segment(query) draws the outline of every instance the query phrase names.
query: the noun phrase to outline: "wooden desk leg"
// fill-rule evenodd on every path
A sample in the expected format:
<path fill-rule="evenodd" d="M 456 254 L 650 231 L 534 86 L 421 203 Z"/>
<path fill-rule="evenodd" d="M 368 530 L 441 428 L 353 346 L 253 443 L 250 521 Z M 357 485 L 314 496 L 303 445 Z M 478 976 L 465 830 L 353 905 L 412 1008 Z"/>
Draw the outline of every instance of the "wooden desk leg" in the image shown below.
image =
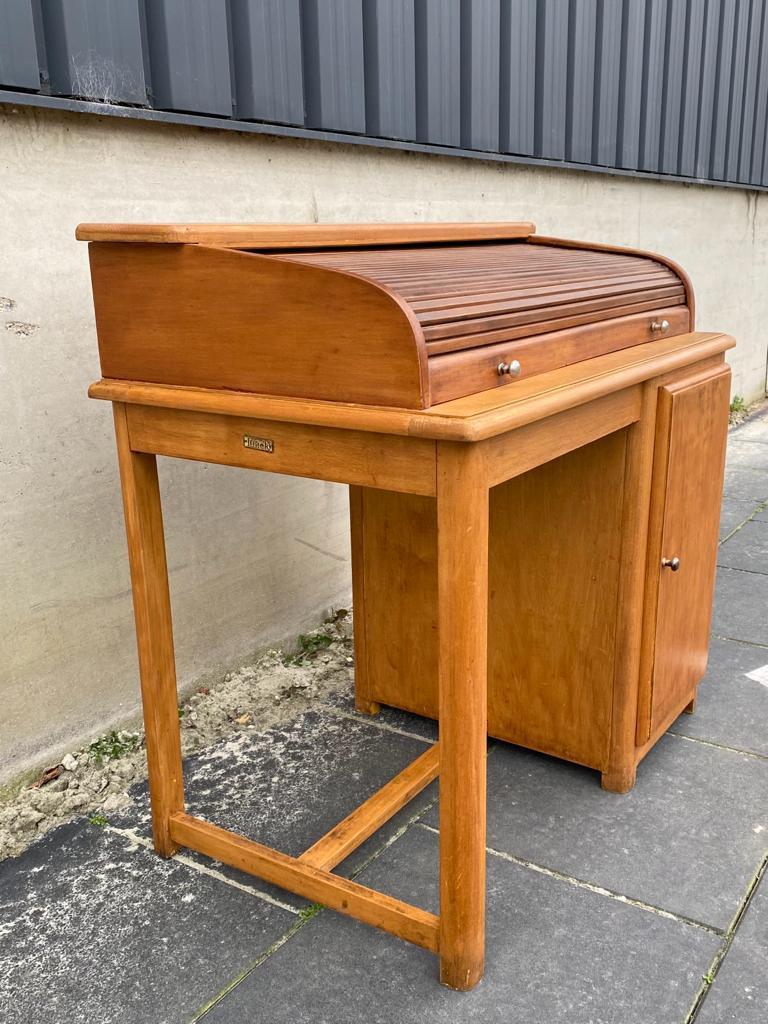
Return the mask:
<path fill-rule="evenodd" d="M 437 497 L 438 544 L 440 805 L 440 978 L 443 984 L 458 990 L 470 990 L 482 977 L 484 965 L 485 921 L 485 859 L 486 825 L 488 526 L 488 488 L 485 482 L 479 444 L 439 443 L 438 450 Z"/>
<path fill-rule="evenodd" d="M 169 819 L 172 814 L 184 810 L 182 765 L 172 626 L 161 506 L 155 456 L 131 451 L 124 405 L 114 402 L 114 416 L 131 575 L 147 752 L 154 846 L 157 853 L 165 857 L 172 856 L 180 847 L 170 839 Z"/>

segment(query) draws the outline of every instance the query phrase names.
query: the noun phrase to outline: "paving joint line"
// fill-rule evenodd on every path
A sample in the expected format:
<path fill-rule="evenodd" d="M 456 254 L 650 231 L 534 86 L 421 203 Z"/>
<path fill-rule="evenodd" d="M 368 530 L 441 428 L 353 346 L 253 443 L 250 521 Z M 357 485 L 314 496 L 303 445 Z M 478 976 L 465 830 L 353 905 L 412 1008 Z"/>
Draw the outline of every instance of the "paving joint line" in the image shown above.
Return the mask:
<path fill-rule="evenodd" d="M 723 964 L 756 891 L 768 868 L 768 852 L 750 881 L 733 918 L 726 932 L 706 974 L 702 976 L 702 980 L 691 1007 L 682 1024 L 694 1024 Z"/>
<path fill-rule="evenodd" d="M 375 721 L 375 716 L 362 716 L 352 712 L 348 712 L 338 708 L 331 704 L 327 703 L 321 701 L 322 706 L 336 716 L 346 719 L 384 731 L 408 738 L 417 740 L 429 746 L 434 745 L 435 741 L 415 733 L 392 726 L 382 722 Z"/>
<path fill-rule="evenodd" d="M 717 564 L 717 568 L 753 575 L 762 575 L 766 577 L 767 573 L 734 566 L 725 565 L 718 562 Z"/>
<path fill-rule="evenodd" d="M 756 647 L 762 649 L 768 650 L 768 644 L 764 644 L 759 642 L 746 640 L 738 638 L 715 634 L 712 634 L 712 639 L 740 644 L 746 646 Z"/>
<path fill-rule="evenodd" d="M 730 752 L 738 753 L 743 755 L 761 760 L 768 760 L 768 755 L 735 747 L 719 742 L 691 736 L 671 730 L 671 728 L 667 730 L 667 735 L 674 736 L 679 739 L 712 747 Z"/>
<path fill-rule="evenodd" d="M 486 853 L 537 873 L 608 898 L 667 919 L 693 927 L 719 937 L 723 937 L 723 930 L 692 918 L 669 911 L 665 909 L 625 895 L 565 873 L 491 847 L 485 846 Z M 418 826 L 439 836 L 439 829 L 420 822 Z"/>
<path fill-rule="evenodd" d="M 182 853 L 175 853 L 171 859 L 201 874 L 205 875 L 263 901 L 275 907 L 289 912 L 295 915 L 301 915 L 301 909 L 285 903 L 263 891 L 231 878 L 216 869 L 196 861 Z M 104 830 L 115 834 L 127 839 L 139 847 L 154 852 L 154 846 L 151 840 L 138 834 L 134 829 L 125 829 L 110 825 L 105 825 Z"/>
<path fill-rule="evenodd" d="M 753 521 L 755 516 L 768 508 L 768 500 L 762 500 L 744 520 L 739 523 L 723 538 L 718 543 L 718 547 L 723 544 L 743 528 L 749 522 Z M 752 500 L 750 499 L 739 499 L 724 493 L 723 497 L 730 500 Z"/>
<path fill-rule="evenodd" d="M 299 918 L 289 929 L 242 971 L 232 979 L 204 1005 L 196 1011 L 188 1024 L 197 1024 L 218 1004 L 269 958 L 298 933 L 309 921 L 323 913 L 326 908 L 321 905 L 314 905 L 318 907 L 315 913 L 308 915 L 295 911 Z M 413 827 L 424 814 L 433 807 L 439 797 L 435 797 L 417 811 L 380 846 L 373 851 L 348 877 L 353 880 Z"/>
<path fill-rule="evenodd" d="M 228 982 L 193 1014 L 188 1024 L 195 1024 L 202 1019 L 232 991 L 240 984 L 264 962 L 281 948 L 303 928 L 315 915 L 311 917 L 304 916 L 295 921 L 288 930 L 284 933 L 238 974 Z"/>

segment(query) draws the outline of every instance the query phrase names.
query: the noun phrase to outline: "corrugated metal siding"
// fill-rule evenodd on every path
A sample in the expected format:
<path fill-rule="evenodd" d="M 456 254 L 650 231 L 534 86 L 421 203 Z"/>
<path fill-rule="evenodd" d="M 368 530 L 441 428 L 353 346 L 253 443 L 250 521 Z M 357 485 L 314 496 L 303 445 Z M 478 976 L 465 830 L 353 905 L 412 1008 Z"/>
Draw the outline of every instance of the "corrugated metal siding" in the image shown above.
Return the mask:
<path fill-rule="evenodd" d="M 768 0 L 0 0 L 0 98 L 130 115 L 254 130 L 336 137 L 455 152 L 768 188 Z"/>

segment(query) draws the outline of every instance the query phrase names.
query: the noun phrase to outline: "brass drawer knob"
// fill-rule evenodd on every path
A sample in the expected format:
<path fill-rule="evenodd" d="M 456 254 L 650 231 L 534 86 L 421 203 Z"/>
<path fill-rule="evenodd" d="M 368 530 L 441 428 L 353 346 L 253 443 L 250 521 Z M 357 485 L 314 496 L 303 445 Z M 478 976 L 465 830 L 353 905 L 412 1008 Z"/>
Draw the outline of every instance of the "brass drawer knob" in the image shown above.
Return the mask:
<path fill-rule="evenodd" d="M 652 332 L 665 333 L 670 329 L 670 323 L 666 318 L 661 320 L 653 320 L 650 325 L 650 329 Z"/>
<path fill-rule="evenodd" d="M 521 364 L 518 360 L 514 359 L 509 362 L 510 363 L 502 362 L 497 366 L 497 372 L 500 377 L 506 374 L 513 376 L 519 375 L 521 371 Z"/>
<path fill-rule="evenodd" d="M 673 557 L 671 558 L 662 558 L 662 568 L 668 568 L 674 572 L 678 571 L 680 567 L 680 561 L 679 557 Z"/>

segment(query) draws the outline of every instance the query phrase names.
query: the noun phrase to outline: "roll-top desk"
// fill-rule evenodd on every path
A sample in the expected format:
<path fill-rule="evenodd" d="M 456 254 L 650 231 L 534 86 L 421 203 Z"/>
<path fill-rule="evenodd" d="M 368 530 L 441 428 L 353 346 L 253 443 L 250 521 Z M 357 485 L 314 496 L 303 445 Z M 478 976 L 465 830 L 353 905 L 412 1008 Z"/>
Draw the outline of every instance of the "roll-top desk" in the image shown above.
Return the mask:
<path fill-rule="evenodd" d="M 608 791 L 630 790 L 640 760 L 682 710 L 691 710 L 706 665 L 729 399 L 728 335 L 694 332 L 693 290 L 684 272 L 663 256 L 537 236 L 531 224 L 426 225 L 81 225 L 77 236 L 89 242 L 102 377 L 89 394 L 113 402 L 133 585 L 156 851 L 165 856 L 188 846 L 438 953 L 443 983 L 470 989 L 482 975 L 484 951 L 485 736 L 489 735 L 594 768 Z M 289 857 L 185 813 L 168 586 L 156 465 L 157 454 L 348 483 L 350 489 L 357 707 L 373 715 L 385 703 L 439 719 L 439 742 L 298 858 Z M 440 913 L 436 916 L 336 875 L 332 869 L 425 785 L 440 777 Z"/>

